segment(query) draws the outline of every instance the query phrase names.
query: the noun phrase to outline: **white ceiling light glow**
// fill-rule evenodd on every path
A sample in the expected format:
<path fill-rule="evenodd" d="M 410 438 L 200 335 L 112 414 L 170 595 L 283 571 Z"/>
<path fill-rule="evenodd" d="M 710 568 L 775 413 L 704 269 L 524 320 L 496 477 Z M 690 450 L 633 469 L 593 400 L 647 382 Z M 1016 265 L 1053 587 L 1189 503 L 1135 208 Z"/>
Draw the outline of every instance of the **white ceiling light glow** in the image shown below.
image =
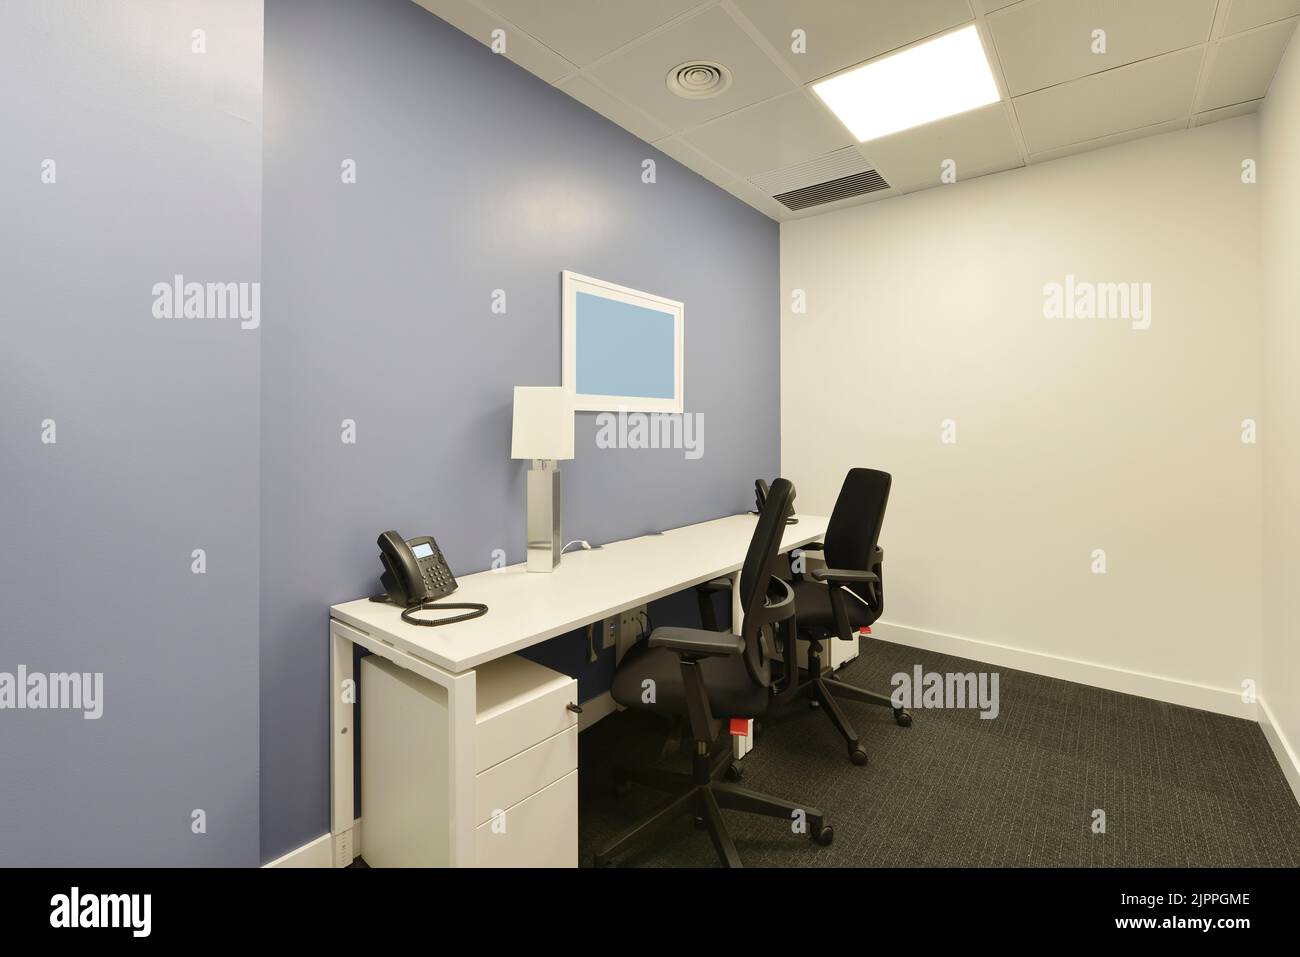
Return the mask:
<path fill-rule="evenodd" d="M 813 90 L 833 113 L 841 120 L 860 143 L 984 106 L 999 100 L 999 93 L 976 27 L 972 25 L 863 65 L 813 85 Z"/>

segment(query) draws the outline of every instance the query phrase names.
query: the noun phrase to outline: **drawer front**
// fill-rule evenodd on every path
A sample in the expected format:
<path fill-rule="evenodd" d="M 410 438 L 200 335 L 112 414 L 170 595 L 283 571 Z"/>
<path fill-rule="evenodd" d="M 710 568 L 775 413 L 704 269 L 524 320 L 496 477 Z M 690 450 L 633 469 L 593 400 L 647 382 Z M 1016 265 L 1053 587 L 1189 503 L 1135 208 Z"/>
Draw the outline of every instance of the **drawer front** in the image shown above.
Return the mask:
<path fill-rule="evenodd" d="M 576 867 L 578 854 L 577 783 L 578 773 L 575 769 L 563 778 L 505 811 L 504 819 L 494 832 L 494 821 L 489 820 L 476 828 L 477 864 L 481 867 Z"/>
<path fill-rule="evenodd" d="M 495 809 L 508 809 L 577 769 L 578 731 L 575 726 L 478 774 L 476 778 L 476 825 L 488 821 Z"/>
<path fill-rule="evenodd" d="M 577 714 L 567 709 L 568 705 L 577 702 L 577 681 L 572 679 L 551 690 L 514 706 L 477 721 L 475 772 L 481 772 L 536 745 L 557 734 L 577 726 Z"/>

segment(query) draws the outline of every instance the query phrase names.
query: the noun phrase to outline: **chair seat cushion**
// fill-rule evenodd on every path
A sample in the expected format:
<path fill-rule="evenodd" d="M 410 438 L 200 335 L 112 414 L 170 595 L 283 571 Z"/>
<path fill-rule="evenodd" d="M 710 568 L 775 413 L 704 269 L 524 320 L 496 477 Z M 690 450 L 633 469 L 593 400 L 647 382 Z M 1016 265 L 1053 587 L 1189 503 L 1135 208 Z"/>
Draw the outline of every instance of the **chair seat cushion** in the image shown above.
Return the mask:
<path fill-rule="evenodd" d="M 795 594 L 796 618 L 800 634 L 806 629 L 827 634 L 835 633 L 836 627 L 828 585 L 809 580 L 791 582 Z M 871 610 L 854 596 L 846 594 L 843 598 L 851 627 L 856 629 L 874 622 Z"/>
<path fill-rule="evenodd" d="M 678 654 L 667 648 L 649 648 L 644 640 L 628 650 L 614 675 L 610 693 L 615 701 L 626 708 L 666 714 L 686 714 L 685 688 Z M 761 715 L 767 709 L 769 689 L 755 683 L 749 674 L 742 655 L 702 658 L 699 664 L 714 718 L 747 718 Z M 648 679 L 654 682 L 654 702 L 643 701 L 646 691 L 643 682 Z"/>

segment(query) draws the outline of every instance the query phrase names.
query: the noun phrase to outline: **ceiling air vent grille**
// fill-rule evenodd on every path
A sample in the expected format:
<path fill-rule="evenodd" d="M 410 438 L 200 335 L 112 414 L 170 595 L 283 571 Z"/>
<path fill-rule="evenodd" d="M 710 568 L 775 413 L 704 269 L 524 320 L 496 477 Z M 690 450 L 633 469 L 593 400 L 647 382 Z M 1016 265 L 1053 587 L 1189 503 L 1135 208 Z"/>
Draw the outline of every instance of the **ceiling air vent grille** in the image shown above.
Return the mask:
<path fill-rule="evenodd" d="M 700 60 L 681 64 L 671 70 L 667 77 L 667 88 L 676 95 L 688 99 L 701 99 L 717 96 L 730 87 L 732 80 L 732 73 L 727 67 L 714 61 Z"/>
<path fill-rule="evenodd" d="M 770 196 L 825 182 L 869 170 L 871 166 L 854 147 L 846 147 L 801 163 L 751 176 L 750 181 L 755 187 Z"/>
<path fill-rule="evenodd" d="M 774 195 L 775 199 L 791 210 L 799 210 L 858 196 L 890 188 L 888 184 L 875 169 L 868 170 L 820 183 L 781 193 Z"/>

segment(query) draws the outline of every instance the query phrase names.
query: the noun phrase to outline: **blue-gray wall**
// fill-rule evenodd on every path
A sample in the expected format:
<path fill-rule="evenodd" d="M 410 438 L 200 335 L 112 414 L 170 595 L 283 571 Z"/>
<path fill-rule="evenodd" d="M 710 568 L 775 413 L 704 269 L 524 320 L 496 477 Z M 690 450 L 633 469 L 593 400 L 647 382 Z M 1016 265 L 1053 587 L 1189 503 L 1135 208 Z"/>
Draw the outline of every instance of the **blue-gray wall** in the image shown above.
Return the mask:
<path fill-rule="evenodd" d="M 154 318 L 152 287 L 179 274 L 198 282 L 257 282 L 260 268 L 262 3 L 257 0 L 6 0 L 0 6 L 0 514 L 0 672 L 103 672 L 103 716 L 89 721 L 76 711 L 0 710 L 0 865 L 255 865 L 259 859 L 258 789 L 259 333 L 230 320 Z M 193 574 L 191 553 L 206 550 L 207 574 Z M 206 30 L 206 53 L 193 52 L 193 30 Z M 54 420 L 54 444 L 42 443 L 42 422 Z M 54 161 L 54 183 L 41 181 L 46 159 Z M 194 811 L 204 811 L 206 832 L 196 834 Z"/>
<path fill-rule="evenodd" d="M 703 458 L 688 462 L 679 450 L 598 450 L 593 414 L 579 415 L 575 460 L 564 464 L 564 537 L 606 541 L 730 514 L 750 506 L 752 478 L 778 473 L 778 230 L 773 222 L 407 0 L 270 0 L 266 9 L 263 393 L 262 468 L 262 854 L 268 859 L 328 829 L 327 606 L 376 589 L 376 535 L 387 528 L 436 536 L 457 575 L 489 568 L 494 548 L 522 561 L 524 464 L 509 460 L 511 387 L 560 384 L 559 275 L 566 268 L 681 300 L 686 306 L 686 406 L 705 418 Z M 582 668 L 586 642 L 570 637 L 538 653 Z M 584 670 L 584 694 L 598 690 L 608 661 Z M 490 312 L 493 289 L 506 290 L 507 315 Z M 657 160 L 657 183 L 640 181 L 644 158 Z M 356 420 L 357 444 L 340 441 L 343 419 Z M 357 184 L 341 183 L 341 163 L 356 161 Z"/>
<path fill-rule="evenodd" d="M 565 533 L 601 542 L 743 510 L 752 478 L 778 471 L 778 238 L 775 224 L 406 0 L 272 0 L 266 4 L 265 98 L 262 85 L 262 4 L 252 0 L 12 0 L 0 7 L 0 197 L 5 296 L 0 297 L 0 517 L 7 544 L 0 552 L 0 672 L 104 672 L 104 717 L 94 722 L 68 711 L 0 711 L 0 864 L 256 864 L 314 837 L 328 828 L 327 605 L 374 590 L 379 530 L 436 533 L 458 574 L 488 568 L 494 548 L 523 559 L 523 464 L 508 459 L 511 386 L 559 383 L 559 271 L 567 267 L 686 302 L 686 407 L 705 416 L 704 453 L 596 449 L 594 415 L 579 416 L 576 460 L 565 464 Z M 155 318 L 153 285 L 179 274 L 191 282 L 263 282 L 260 329 L 242 330 L 236 320 Z M 613 661 L 587 662 L 585 639 L 573 634 L 535 649 L 535 656 L 580 677 L 584 697 L 604 689 Z M 657 603 L 656 621 L 691 617 L 690 601 Z M 340 442 L 341 420 L 356 420 L 357 444 Z M 642 183 L 642 159 L 657 159 L 658 182 Z M 490 312 L 493 289 L 506 290 L 507 315 Z M 356 161 L 358 183 L 341 183 L 341 163 Z M 205 549 L 207 574 L 192 574 L 192 551 Z M 41 442 L 43 420 L 55 420 L 57 443 Z M 192 51 L 194 29 L 206 30 L 206 53 Z M 55 160 L 55 183 L 42 183 L 43 160 Z"/>

